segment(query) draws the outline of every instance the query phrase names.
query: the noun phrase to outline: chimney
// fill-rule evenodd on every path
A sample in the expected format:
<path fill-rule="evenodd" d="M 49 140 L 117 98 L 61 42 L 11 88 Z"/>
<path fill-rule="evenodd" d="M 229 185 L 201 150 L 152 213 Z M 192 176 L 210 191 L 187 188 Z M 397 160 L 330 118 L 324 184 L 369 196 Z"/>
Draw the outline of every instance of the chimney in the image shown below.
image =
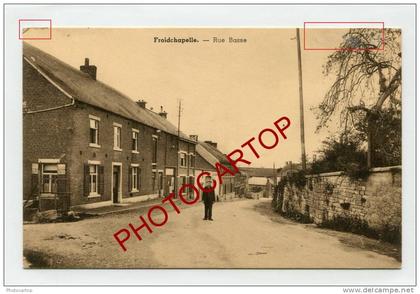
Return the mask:
<path fill-rule="evenodd" d="M 167 117 L 167 112 L 163 110 L 163 106 L 161 106 L 160 109 L 161 109 L 159 113 L 158 114 L 162 117 L 166 119 Z"/>
<path fill-rule="evenodd" d="M 138 103 L 136 104 L 140 106 L 140 107 L 145 109 L 146 107 L 147 102 L 146 101 L 142 99 L 143 100 L 139 100 L 135 103 Z"/>
<path fill-rule="evenodd" d="M 88 74 L 93 80 L 96 80 L 97 67 L 93 65 L 89 65 L 89 58 L 85 58 L 85 64 L 80 66 L 80 71 L 81 71 Z"/>
<path fill-rule="evenodd" d="M 214 147 L 215 148 L 217 148 L 217 142 L 210 141 L 206 141 L 204 142 Z"/>
<path fill-rule="evenodd" d="M 190 139 L 193 141 L 198 142 L 198 135 L 190 135 Z"/>

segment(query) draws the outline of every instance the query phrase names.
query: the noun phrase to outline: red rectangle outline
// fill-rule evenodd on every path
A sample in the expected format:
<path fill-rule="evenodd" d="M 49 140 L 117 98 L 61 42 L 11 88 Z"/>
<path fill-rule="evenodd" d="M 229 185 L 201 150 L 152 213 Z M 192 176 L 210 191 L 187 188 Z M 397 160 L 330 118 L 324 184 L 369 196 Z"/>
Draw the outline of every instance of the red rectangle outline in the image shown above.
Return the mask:
<path fill-rule="evenodd" d="M 19 26 L 18 24 L 19 30 L 19 40 L 51 40 L 52 38 L 52 20 L 50 19 L 20 19 L 18 20 Z M 23 38 L 21 35 L 21 22 L 24 21 L 48 21 L 49 23 L 49 37 L 41 38 L 34 38 L 36 37 L 30 38 Z"/>
<path fill-rule="evenodd" d="M 320 50 L 329 51 L 383 51 L 384 49 L 384 22 L 304 22 L 304 50 L 315 51 L 315 50 L 320 51 Z M 306 48 L 306 24 L 374 24 L 372 23 L 381 24 L 382 24 L 382 36 L 381 40 L 382 46 L 381 48 L 371 48 L 367 49 L 363 48 Z"/>

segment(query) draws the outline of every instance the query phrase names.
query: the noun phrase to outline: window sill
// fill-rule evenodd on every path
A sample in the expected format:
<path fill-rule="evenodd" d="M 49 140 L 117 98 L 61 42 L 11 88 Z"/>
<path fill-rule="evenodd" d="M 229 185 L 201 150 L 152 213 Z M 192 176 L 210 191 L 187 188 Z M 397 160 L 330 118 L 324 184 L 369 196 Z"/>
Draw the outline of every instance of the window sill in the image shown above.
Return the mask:
<path fill-rule="evenodd" d="M 89 194 L 87 198 L 96 198 L 101 197 L 101 195 L 96 193 L 92 194 Z"/>
<path fill-rule="evenodd" d="M 113 150 L 116 151 L 122 152 L 122 149 L 117 147 L 114 147 Z"/>
<path fill-rule="evenodd" d="M 130 151 L 134 154 L 139 154 L 139 151 L 135 150 Z"/>
<path fill-rule="evenodd" d="M 100 145 L 93 143 L 89 143 L 89 147 L 97 148 L 101 148 L 101 145 Z"/>

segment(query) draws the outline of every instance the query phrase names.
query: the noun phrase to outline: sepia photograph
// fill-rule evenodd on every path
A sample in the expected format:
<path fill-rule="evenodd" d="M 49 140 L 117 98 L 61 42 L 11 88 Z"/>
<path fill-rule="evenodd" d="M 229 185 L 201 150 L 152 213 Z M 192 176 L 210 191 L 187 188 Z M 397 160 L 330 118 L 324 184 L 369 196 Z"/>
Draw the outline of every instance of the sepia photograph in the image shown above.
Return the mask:
<path fill-rule="evenodd" d="M 23 229 L 22 267 L 29 271 L 39 269 L 400 269 L 402 265 L 402 163 L 402 29 L 373 24 L 336 28 L 308 26 L 298 28 L 114 28 L 78 27 L 28 28 L 22 31 L 22 146 L 23 196 Z"/>

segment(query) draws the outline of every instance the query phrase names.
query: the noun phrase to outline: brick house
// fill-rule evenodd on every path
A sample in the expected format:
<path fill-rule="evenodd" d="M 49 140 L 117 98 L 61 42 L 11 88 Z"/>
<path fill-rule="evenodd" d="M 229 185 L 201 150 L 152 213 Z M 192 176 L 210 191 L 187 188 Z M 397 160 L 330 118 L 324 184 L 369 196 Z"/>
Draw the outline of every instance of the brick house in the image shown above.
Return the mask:
<path fill-rule="evenodd" d="M 176 176 L 178 185 L 188 181 L 194 181 L 194 163 L 196 142 L 181 132 L 179 136 L 177 128 L 167 120 L 167 113 L 162 110 L 156 113 L 146 108 L 146 102 L 142 100 L 137 102 L 96 79 L 97 68 L 86 60 L 79 70 L 24 42 L 23 47 L 23 194 L 25 202 L 44 210 L 51 209 L 69 209 L 74 206 L 92 207 L 114 203 L 138 201 L 167 195 L 176 189 Z"/>

